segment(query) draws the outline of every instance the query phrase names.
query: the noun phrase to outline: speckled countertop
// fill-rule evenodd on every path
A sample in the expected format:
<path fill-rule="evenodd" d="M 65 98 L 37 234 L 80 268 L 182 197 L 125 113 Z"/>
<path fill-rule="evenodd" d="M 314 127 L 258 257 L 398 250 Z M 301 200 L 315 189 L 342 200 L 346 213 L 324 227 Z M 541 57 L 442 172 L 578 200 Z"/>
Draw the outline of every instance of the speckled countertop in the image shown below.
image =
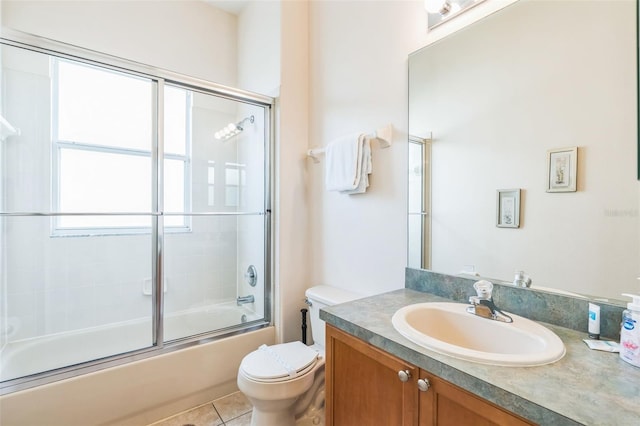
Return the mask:
<path fill-rule="evenodd" d="M 500 367 L 470 362 L 439 354 L 416 345 L 399 334 L 391 325 L 391 318 L 400 307 L 415 303 L 452 301 L 435 295 L 409 289 L 403 289 L 325 308 L 321 312 L 321 318 L 330 324 L 410 363 L 474 393 L 502 407 L 541 425 L 640 425 L 640 369 L 621 361 L 618 354 L 590 350 L 582 340 L 587 337 L 584 333 L 546 323 L 542 323 L 556 333 L 564 342 L 567 352 L 563 358 L 553 364 L 535 367 Z"/>

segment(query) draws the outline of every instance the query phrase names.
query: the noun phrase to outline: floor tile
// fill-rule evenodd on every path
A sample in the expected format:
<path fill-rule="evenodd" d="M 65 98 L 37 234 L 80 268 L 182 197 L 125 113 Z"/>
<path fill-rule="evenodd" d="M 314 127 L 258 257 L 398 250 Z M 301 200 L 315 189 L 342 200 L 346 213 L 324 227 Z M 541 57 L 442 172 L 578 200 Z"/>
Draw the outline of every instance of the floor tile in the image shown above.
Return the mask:
<path fill-rule="evenodd" d="M 149 426 L 217 426 L 224 424 L 223 423 L 212 403 L 208 403 L 206 404 L 155 423 Z"/>
<path fill-rule="evenodd" d="M 225 423 L 226 426 L 249 426 L 251 425 L 252 413 L 250 412 L 226 422 Z"/>
<path fill-rule="evenodd" d="M 239 391 L 234 393 L 213 401 L 215 408 L 224 422 L 226 423 L 236 418 L 251 412 L 253 406 L 242 392 Z"/>

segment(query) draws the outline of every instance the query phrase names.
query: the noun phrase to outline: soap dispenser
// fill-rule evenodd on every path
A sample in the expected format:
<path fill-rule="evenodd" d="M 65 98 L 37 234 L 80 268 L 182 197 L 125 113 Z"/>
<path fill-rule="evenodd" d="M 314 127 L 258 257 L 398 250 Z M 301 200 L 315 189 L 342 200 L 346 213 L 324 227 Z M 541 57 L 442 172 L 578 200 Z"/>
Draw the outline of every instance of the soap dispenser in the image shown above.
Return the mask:
<path fill-rule="evenodd" d="M 620 338 L 620 358 L 625 361 L 635 366 L 640 367 L 640 296 L 631 294 L 622 294 L 632 298 L 633 302 L 627 304 L 627 309 L 623 311 Z"/>

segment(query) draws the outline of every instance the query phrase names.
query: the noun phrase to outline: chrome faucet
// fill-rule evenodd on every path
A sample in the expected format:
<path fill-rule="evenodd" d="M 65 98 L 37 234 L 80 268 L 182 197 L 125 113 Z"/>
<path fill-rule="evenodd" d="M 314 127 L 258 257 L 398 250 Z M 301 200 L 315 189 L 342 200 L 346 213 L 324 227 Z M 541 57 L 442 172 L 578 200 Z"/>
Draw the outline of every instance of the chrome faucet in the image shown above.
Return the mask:
<path fill-rule="evenodd" d="M 250 303 L 254 303 L 255 300 L 253 295 L 250 295 L 246 296 L 241 296 L 237 297 L 236 301 L 238 306 L 239 306 Z"/>
<path fill-rule="evenodd" d="M 470 306 L 466 310 L 467 312 L 481 317 L 508 323 L 514 322 L 512 318 L 497 308 L 492 299 L 492 293 L 493 285 L 491 282 L 484 280 L 475 282 L 473 287 L 478 295 L 469 297 Z"/>

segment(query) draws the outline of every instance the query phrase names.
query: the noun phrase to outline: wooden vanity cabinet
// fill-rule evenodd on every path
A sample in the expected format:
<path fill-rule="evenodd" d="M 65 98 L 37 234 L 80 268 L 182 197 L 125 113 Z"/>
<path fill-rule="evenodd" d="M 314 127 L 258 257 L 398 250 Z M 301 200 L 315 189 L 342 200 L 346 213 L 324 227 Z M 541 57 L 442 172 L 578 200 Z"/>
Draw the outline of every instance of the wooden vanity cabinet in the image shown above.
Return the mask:
<path fill-rule="evenodd" d="M 420 370 L 420 379 L 428 379 L 430 386 L 426 392 L 419 391 L 419 426 L 459 426 L 463 425 L 484 426 L 521 426 L 534 424 L 494 404 L 427 372 Z"/>
<path fill-rule="evenodd" d="M 413 425 L 426 426 L 471 425 L 475 426 L 494 425 L 516 426 L 533 424 L 471 393 L 410 364 L 334 327 L 327 324 L 326 335 L 326 426 L 359 426 L 374 425 L 403 426 Z M 419 388 L 419 384 L 424 388 L 427 382 L 429 387 L 424 391 Z"/>
<path fill-rule="evenodd" d="M 418 390 L 412 382 L 419 369 L 401 360 L 331 326 L 326 326 L 326 367 L 325 388 L 326 404 L 325 408 L 326 426 L 359 426 L 371 425 L 412 426 L 418 424 Z M 404 382 L 399 379 L 398 371 L 405 371 L 409 380 Z"/>

